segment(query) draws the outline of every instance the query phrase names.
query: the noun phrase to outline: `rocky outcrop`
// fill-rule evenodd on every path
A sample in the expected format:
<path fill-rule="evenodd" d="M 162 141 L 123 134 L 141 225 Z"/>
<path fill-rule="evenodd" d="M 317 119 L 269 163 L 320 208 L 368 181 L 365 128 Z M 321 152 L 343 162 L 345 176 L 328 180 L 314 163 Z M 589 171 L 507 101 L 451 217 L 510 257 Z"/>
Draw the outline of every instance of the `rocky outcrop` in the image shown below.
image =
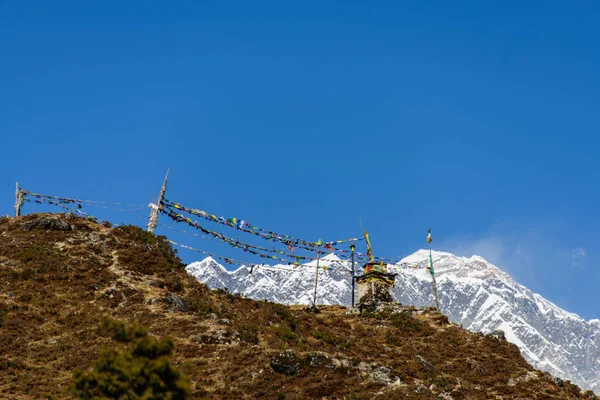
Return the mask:
<path fill-rule="evenodd" d="M 61 231 L 71 231 L 72 227 L 69 223 L 61 219 L 54 217 L 40 217 L 27 222 L 23 224 L 23 230 L 28 232 L 34 229 L 39 229 Z"/>
<path fill-rule="evenodd" d="M 174 294 L 170 293 L 161 299 L 165 303 L 167 304 L 167 309 L 171 312 L 188 312 L 189 307 L 186 301 L 182 298 Z"/>

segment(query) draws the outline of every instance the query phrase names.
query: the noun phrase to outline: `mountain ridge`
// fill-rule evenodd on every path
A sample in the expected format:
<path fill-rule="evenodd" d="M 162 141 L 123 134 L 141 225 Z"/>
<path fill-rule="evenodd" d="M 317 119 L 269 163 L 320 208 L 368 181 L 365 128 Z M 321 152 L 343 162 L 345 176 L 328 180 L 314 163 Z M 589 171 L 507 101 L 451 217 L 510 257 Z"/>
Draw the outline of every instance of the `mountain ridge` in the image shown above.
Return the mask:
<path fill-rule="evenodd" d="M 488 333 L 498 329 L 504 330 L 508 340 L 517 345 L 526 359 L 536 367 L 573 381 L 585 388 L 600 391 L 600 323 L 598 319 L 585 320 L 575 313 L 567 311 L 515 281 L 509 274 L 479 256 L 459 257 L 447 252 L 432 251 L 432 256 L 437 280 L 441 311 L 448 315 L 449 319 L 472 331 Z M 286 304 L 311 304 L 314 287 L 314 266 L 306 264 L 296 269 L 286 266 L 258 267 L 250 274 L 250 269 L 243 266 L 230 272 L 214 260 L 204 265 L 204 260 L 187 266 L 186 270 L 200 281 L 212 287 L 219 287 L 257 299 L 265 299 Z M 400 263 L 417 264 L 421 269 L 402 269 L 396 280 L 394 295 L 400 303 L 421 306 L 432 305 L 434 301 L 431 286 L 431 278 L 426 268 L 429 262 L 429 250 L 422 249 L 402 259 Z M 351 289 L 348 261 L 334 261 L 340 268 L 320 271 L 316 303 L 350 305 Z M 221 267 L 218 282 L 205 276 L 203 271 L 210 271 L 215 264 Z"/>

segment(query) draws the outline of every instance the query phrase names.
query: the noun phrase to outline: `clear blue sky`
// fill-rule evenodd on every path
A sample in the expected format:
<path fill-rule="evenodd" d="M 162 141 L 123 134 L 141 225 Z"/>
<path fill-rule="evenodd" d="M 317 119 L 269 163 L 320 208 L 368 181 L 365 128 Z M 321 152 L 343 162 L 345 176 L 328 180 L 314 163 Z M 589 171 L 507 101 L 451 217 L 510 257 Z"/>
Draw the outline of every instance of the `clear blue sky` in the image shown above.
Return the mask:
<path fill-rule="evenodd" d="M 0 0 L 0 131 L 2 140 L 0 213 L 13 213 L 15 180 L 31 191 L 71 197 L 147 204 L 157 193 L 167 166 L 172 168 L 169 198 L 222 215 L 244 217 L 261 226 L 308 239 L 332 240 L 360 234 L 359 216 L 371 234 L 376 255 L 388 257 L 405 256 L 424 246 L 427 227 L 433 227 L 434 248 L 464 255 L 480 254 L 509 272 L 519 281 L 559 305 L 586 318 L 600 318 L 597 290 L 600 285 L 599 139 L 600 127 L 600 3 L 595 1 L 511 2 L 380 1 L 320 2 L 139 2 L 23 1 Z M 195 247 L 233 256 L 238 254 L 224 244 L 161 230 L 157 231 Z M 100 209 L 89 211 L 114 222 L 144 223 L 121 213 Z M 180 250 L 185 261 L 196 261 L 200 255 Z M 24 212 L 43 210 L 27 203 Z"/>

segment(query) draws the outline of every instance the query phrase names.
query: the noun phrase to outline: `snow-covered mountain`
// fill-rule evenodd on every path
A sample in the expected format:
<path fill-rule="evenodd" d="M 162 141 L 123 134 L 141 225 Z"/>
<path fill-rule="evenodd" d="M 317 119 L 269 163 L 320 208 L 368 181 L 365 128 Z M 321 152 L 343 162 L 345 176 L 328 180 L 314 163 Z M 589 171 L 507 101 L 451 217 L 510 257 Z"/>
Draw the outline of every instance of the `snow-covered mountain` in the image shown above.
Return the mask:
<path fill-rule="evenodd" d="M 517 283 L 507 274 L 478 256 L 466 258 L 443 252 L 433 252 L 433 260 L 436 273 L 441 311 L 453 321 L 472 331 L 490 332 L 499 329 L 503 330 L 508 340 L 517 345 L 526 359 L 537 368 L 547 371 L 558 377 L 569 379 L 583 388 L 600 392 L 600 319 L 587 321 L 558 307 L 554 304 Z M 255 299 L 263 299 L 286 304 L 311 304 L 313 300 L 315 273 L 314 264 L 306 264 L 298 268 L 280 265 L 271 267 L 261 266 L 252 268 L 242 267 L 230 272 L 210 257 L 187 266 L 187 271 L 199 280 L 213 288 L 226 288 L 233 293 L 240 293 Z M 331 254 L 322 259 L 321 264 L 330 268 L 319 271 L 317 295 L 317 303 L 351 305 L 351 277 L 349 263 Z M 431 278 L 426 269 L 403 269 L 396 279 L 394 294 L 400 303 L 415 305 L 433 305 Z M 421 250 L 400 261 L 425 267 L 429 261 L 429 251 Z"/>

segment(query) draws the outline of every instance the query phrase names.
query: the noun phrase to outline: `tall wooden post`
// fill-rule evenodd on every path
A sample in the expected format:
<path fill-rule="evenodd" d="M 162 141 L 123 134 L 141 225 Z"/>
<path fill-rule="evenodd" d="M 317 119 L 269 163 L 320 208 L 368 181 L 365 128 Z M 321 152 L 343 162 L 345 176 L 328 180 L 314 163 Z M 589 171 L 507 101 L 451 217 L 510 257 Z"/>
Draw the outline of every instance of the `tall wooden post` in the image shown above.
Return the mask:
<path fill-rule="evenodd" d="M 15 207 L 15 217 L 19 217 L 21 213 L 20 211 L 21 207 L 23 204 L 23 193 L 19 188 L 18 181 L 16 184 L 16 190 L 15 194 L 16 198 Z"/>
<path fill-rule="evenodd" d="M 318 252 L 316 266 L 315 279 L 315 283 L 313 301 L 313 307 L 316 307 L 317 283 L 318 285 L 318 275 L 320 256 L 320 251 L 321 245 L 319 245 L 318 248 Z"/>
<path fill-rule="evenodd" d="M 433 264 L 432 261 L 432 256 L 431 245 L 429 242 L 430 258 L 430 271 L 432 278 L 432 282 L 433 290 L 435 301 L 436 308 L 439 312 L 439 301 L 438 297 L 437 286 L 434 274 Z"/>
<path fill-rule="evenodd" d="M 150 204 L 151 211 L 148 224 L 147 225 L 147 231 L 151 232 L 153 233 L 156 228 L 158 222 L 159 214 L 160 210 L 162 206 L 162 202 L 166 191 L 168 176 L 170 171 L 169 167 L 164 179 L 159 195 L 158 200 L 156 205 Z"/>
<path fill-rule="evenodd" d="M 429 270 L 432 277 L 432 284 L 435 301 L 436 308 L 439 312 L 439 303 L 437 289 L 437 285 L 435 279 L 435 275 L 432 258 L 431 242 L 432 242 L 431 228 L 429 228 L 428 231 L 428 235 L 426 239 L 427 243 L 428 243 L 430 255 L 429 260 Z"/>
<path fill-rule="evenodd" d="M 353 242 L 350 246 L 351 252 L 352 272 L 352 300 L 351 305 L 353 309 L 355 302 L 355 264 L 354 260 L 355 250 L 355 246 Z"/>

